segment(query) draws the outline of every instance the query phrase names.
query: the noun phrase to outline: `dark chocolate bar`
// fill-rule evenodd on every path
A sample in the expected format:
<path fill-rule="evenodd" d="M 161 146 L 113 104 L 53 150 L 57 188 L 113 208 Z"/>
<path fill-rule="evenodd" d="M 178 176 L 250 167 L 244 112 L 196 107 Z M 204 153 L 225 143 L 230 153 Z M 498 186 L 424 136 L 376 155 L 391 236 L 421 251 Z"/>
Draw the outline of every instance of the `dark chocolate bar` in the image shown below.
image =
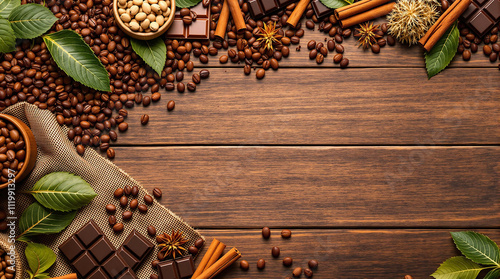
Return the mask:
<path fill-rule="evenodd" d="M 482 39 L 492 28 L 500 23 L 500 0 L 473 0 L 466 11 L 461 15 L 460 20 L 469 27 L 469 29 Z"/>
<path fill-rule="evenodd" d="M 117 252 L 119 256 L 123 258 L 128 265 L 134 270 L 136 270 L 154 248 L 154 244 L 149 240 L 134 229 L 129 235 L 124 242 L 121 247 L 118 248 Z"/>
<path fill-rule="evenodd" d="M 319 0 L 312 0 L 311 3 L 313 10 L 317 18 L 322 18 L 328 15 L 333 14 L 334 10 L 326 6 Z"/>
<path fill-rule="evenodd" d="M 189 279 L 193 274 L 195 270 L 193 260 L 191 256 L 181 258 L 177 259 L 173 259 L 161 262 L 157 266 L 158 271 L 160 279 Z"/>
<path fill-rule="evenodd" d="M 250 0 L 246 1 L 248 2 L 249 9 L 251 13 L 254 18 L 259 18 L 263 17 L 283 8 L 284 8 L 290 4 L 295 2 L 298 0 Z"/>
<path fill-rule="evenodd" d="M 59 247 L 60 251 L 67 257 L 74 269 L 78 272 L 81 277 L 89 279 L 113 279 L 117 278 L 124 279 L 136 279 L 137 277 L 126 262 L 117 254 L 115 248 L 94 221 L 90 221 L 63 243 Z"/>
<path fill-rule="evenodd" d="M 199 4 L 191 8 L 192 12 L 196 13 L 196 20 L 193 20 L 190 25 L 185 25 L 180 14 L 180 9 L 177 9 L 174 19 L 172 24 L 166 33 L 166 38 L 175 39 L 209 39 L 210 29 L 210 8 L 205 8 L 201 2 Z"/>

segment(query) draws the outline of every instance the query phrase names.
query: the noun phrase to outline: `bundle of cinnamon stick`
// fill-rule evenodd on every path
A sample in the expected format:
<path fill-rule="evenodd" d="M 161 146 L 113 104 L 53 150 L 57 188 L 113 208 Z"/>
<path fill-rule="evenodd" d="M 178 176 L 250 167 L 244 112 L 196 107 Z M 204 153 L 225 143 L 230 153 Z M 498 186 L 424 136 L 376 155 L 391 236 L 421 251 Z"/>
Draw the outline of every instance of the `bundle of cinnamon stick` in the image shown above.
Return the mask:
<path fill-rule="evenodd" d="M 191 279 L 209 279 L 213 278 L 241 257 L 241 253 L 235 248 L 233 248 L 224 255 L 225 256 L 220 257 L 227 245 L 214 238 L 206 253 L 202 259 Z"/>
<path fill-rule="evenodd" d="M 233 18 L 237 31 L 239 32 L 246 29 L 246 25 L 241 9 L 239 5 L 238 0 L 224 0 L 221 12 L 220 13 L 218 21 L 215 32 L 215 37 L 222 40 L 224 39 L 226 32 L 227 25 L 229 21 L 229 15 L 231 14 Z"/>
<path fill-rule="evenodd" d="M 353 4 L 339 8 L 334 11 L 334 14 L 339 23 L 342 28 L 345 28 L 383 16 L 391 12 L 395 4 L 394 2 L 388 3 L 392 0 L 363 0 Z"/>

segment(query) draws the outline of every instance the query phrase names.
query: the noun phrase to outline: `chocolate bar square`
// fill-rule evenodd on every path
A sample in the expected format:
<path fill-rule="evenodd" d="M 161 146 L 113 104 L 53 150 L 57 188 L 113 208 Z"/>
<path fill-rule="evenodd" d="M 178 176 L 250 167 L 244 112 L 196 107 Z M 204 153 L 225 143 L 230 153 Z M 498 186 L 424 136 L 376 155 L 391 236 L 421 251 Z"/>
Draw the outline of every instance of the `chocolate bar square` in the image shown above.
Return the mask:
<path fill-rule="evenodd" d="M 249 4 L 249 9 L 253 17 L 258 19 L 259 18 L 263 17 L 283 8 L 284 8 L 290 4 L 296 2 L 296 0 L 247 0 L 248 6 Z"/>
<path fill-rule="evenodd" d="M 181 258 L 177 259 L 173 259 L 165 261 L 159 263 L 157 267 L 159 274 L 159 279 L 190 279 L 194 272 L 195 271 L 193 259 L 191 256 Z"/>
<path fill-rule="evenodd" d="M 317 18 L 322 18 L 333 13 L 335 9 L 331 9 L 326 6 L 319 0 L 312 0 L 311 3 L 313 10 Z"/>
<path fill-rule="evenodd" d="M 151 252 L 154 248 L 154 244 L 148 239 L 134 229 L 129 235 L 126 239 L 122 245 L 117 251 L 118 255 L 120 255 L 130 267 L 135 270 L 145 259 Z"/>
<path fill-rule="evenodd" d="M 465 12 L 460 16 L 460 20 L 469 27 L 470 30 L 472 31 L 480 38 L 484 37 L 492 28 L 500 23 L 500 0 L 473 0 Z M 453 2 L 456 0 L 452 0 Z"/>
<path fill-rule="evenodd" d="M 196 13 L 196 20 L 193 20 L 190 25 L 185 25 L 180 14 L 180 9 L 177 10 L 172 24 L 168 30 L 165 34 L 166 38 L 175 39 L 201 39 L 205 40 L 209 39 L 210 29 L 210 8 L 205 8 L 201 2 L 199 4 L 191 8 L 192 12 Z"/>

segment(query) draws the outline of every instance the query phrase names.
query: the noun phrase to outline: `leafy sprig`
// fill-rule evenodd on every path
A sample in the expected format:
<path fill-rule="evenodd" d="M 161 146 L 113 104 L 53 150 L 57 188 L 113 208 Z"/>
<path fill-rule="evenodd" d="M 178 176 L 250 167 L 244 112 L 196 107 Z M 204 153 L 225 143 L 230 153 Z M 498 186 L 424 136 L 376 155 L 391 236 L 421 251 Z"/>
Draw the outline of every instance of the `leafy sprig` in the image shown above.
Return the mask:
<path fill-rule="evenodd" d="M 51 277 L 45 271 L 49 268 L 55 263 L 56 257 L 55 253 L 48 247 L 42 244 L 34 243 L 28 243 L 28 244 L 25 250 L 25 255 L 30 269 L 25 271 L 28 273 L 30 279 L 45 279 Z"/>

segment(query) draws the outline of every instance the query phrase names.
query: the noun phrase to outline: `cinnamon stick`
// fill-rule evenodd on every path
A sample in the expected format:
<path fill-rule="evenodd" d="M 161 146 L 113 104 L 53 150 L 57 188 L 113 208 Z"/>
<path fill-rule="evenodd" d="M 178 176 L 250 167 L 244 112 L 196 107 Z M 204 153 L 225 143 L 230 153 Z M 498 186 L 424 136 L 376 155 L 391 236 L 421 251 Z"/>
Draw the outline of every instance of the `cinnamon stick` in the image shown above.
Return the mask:
<path fill-rule="evenodd" d="M 221 242 L 219 240 L 215 239 L 214 239 L 208 249 L 197 268 L 193 274 L 191 278 L 193 279 L 197 278 L 198 275 L 202 274 L 209 261 L 213 255 L 216 250 L 218 246 Z"/>
<path fill-rule="evenodd" d="M 224 0 L 223 4 L 219 17 L 217 25 L 215 32 L 215 37 L 224 40 L 226 32 L 227 25 L 229 20 L 229 16 L 230 12 L 229 7 L 228 0 Z"/>
<path fill-rule="evenodd" d="M 211 266 L 219 259 L 223 252 L 226 247 L 225 243 L 220 242 L 215 251 L 208 262 L 204 269 L 204 271 L 208 269 Z"/>
<path fill-rule="evenodd" d="M 295 28 L 302 16 L 305 11 L 311 0 L 300 0 L 300 1 L 297 5 L 288 19 L 286 23 L 291 26 Z"/>
<path fill-rule="evenodd" d="M 389 3 L 387 4 L 386 4 L 359 14 L 346 18 L 338 22 L 342 28 L 347 28 L 357 24 L 378 18 L 387 14 L 392 10 L 395 4 L 396 3 Z"/>
<path fill-rule="evenodd" d="M 468 8 L 472 1 L 473 0 L 457 0 L 444 12 L 434 24 L 427 32 L 418 42 L 428 52 L 430 51 L 444 34 L 467 8 Z"/>
<path fill-rule="evenodd" d="M 78 279 L 77 274 L 75 273 L 70 273 L 72 274 L 68 274 L 63 276 L 56 277 L 52 277 L 52 279 Z"/>
<path fill-rule="evenodd" d="M 334 10 L 334 14 L 336 19 L 338 20 L 342 20 L 349 17 L 366 12 L 374 8 L 382 5 L 393 0 L 363 0 L 358 2 L 339 8 Z"/>
<path fill-rule="evenodd" d="M 227 0 L 229 8 L 237 30 L 239 32 L 246 29 L 246 25 L 243 17 L 241 9 L 239 5 L 238 0 Z"/>
<path fill-rule="evenodd" d="M 209 279 L 213 278 L 241 257 L 241 253 L 235 248 L 233 248 L 228 252 L 221 258 L 206 270 L 200 275 L 197 277 L 193 277 L 191 278 L 200 279 Z"/>

